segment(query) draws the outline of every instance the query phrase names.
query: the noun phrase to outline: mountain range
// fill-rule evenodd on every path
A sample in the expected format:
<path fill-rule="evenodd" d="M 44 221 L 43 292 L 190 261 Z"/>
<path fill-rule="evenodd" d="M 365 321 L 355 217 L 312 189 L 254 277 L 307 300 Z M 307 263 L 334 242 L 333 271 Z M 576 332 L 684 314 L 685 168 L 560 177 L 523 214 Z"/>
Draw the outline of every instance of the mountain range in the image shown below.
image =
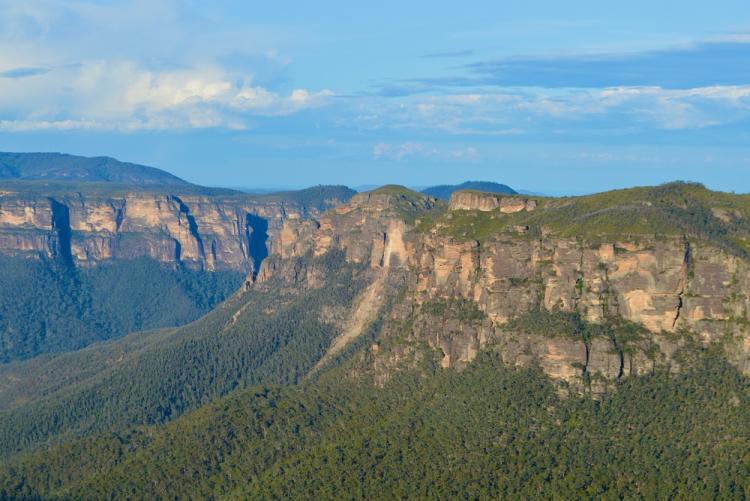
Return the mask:
<path fill-rule="evenodd" d="M 455 185 L 441 185 L 431 187 L 421 190 L 421 193 L 443 200 L 448 200 L 455 191 L 472 190 L 489 193 L 510 194 L 519 194 L 507 185 L 492 182 L 480 181 L 467 181 L 463 183 Z"/>
<path fill-rule="evenodd" d="M 189 183 L 165 171 L 156 168 L 119 161 L 109 157 L 86 157 L 57 153 L 14 153 L 0 152 L 0 179 L 35 180 L 62 180 L 74 182 L 109 182 L 138 185 L 188 185 Z"/>
<path fill-rule="evenodd" d="M 750 196 L 713 192 L 698 184 L 679 183 L 560 198 L 456 188 L 447 200 L 392 184 L 360 194 L 339 186 L 259 196 L 227 191 L 201 192 L 198 188 L 91 186 L 14 181 L 0 186 L 0 252 L 6 261 L 4 275 L 29 284 L 26 300 L 0 299 L 16 317 L 2 329 L 5 362 L 0 368 L 0 497 L 15 499 L 224 499 L 377 498 L 742 498 L 750 493 L 750 295 Z M 77 344 L 58 340 L 81 337 L 75 329 L 61 327 L 55 345 L 47 345 L 54 311 L 44 312 L 33 333 L 17 334 L 41 304 L 66 305 L 69 290 L 78 290 L 67 317 L 93 320 L 88 326 L 124 324 L 115 336 L 90 335 Z M 154 281 L 172 286 L 157 288 L 162 304 L 200 305 L 177 317 L 151 319 L 142 330 L 122 312 L 145 311 L 138 300 Z M 20 339 L 33 339 L 25 351 L 13 351 Z M 107 292 L 124 275 L 130 286 Z M 52 289 L 59 299 L 43 303 Z"/>

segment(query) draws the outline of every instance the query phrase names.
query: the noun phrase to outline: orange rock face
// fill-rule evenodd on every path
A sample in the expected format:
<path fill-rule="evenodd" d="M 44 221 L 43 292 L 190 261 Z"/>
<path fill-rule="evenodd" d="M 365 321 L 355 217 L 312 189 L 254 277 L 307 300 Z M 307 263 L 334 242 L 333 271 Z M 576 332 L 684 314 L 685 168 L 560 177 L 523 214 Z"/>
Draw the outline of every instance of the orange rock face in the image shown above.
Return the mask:
<path fill-rule="evenodd" d="M 482 242 L 457 240 L 434 232 L 419 232 L 397 213 L 389 210 L 388 198 L 359 197 L 349 205 L 323 215 L 319 226 L 300 231 L 300 222 L 288 220 L 280 235 L 297 235 L 298 257 L 312 247 L 319 254 L 336 248 L 344 252 L 348 260 L 372 268 L 386 268 L 405 274 L 408 291 L 404 301 L 412 306 L 393 316 L 402 320 L 421 306 L 436 301 L 465 301 L 482 313 L 486 319 L 475 324 L 428 315 L 411 320 L 411 335 L 441 353 L 439 364 L 444 367 L 458 367 L 471 361 L 482 348 L 495 345 L 510 364 L 538 363 L 553 379 L 578 384 L 586 377 L 596 382 L 651 371 L 658 365 L 679 366 L 671 357 L 680 344 L 673 332 L 692 332 L 703 342 L 719 341 L 729 333 L 737 338 L 731 357 L 742 370 L 750 373 L 750 336 L 745 327 L 750 306 L 750 267 L 747 262 L 700 241 L 686 241 L 682 238 L 642 237 L 622 241 L 590 242 L 546 233 L 534 239 L 522 233 L 508 233 Z M 587 344 L 558 332 L 542 338 L 506 331 L 507 321 L 538 307 L 579 313 L 588 322 L 599 323 L 618 318 L 639 324 L 652 333 L 649 338 L 625 354 L 609 339 L 593 339 Z M 503 210 L 502 198 L 468 193 L 453 198 L 451 208 Z M 512 196 L 513 203 L 504 205 L 510 210 L 533 210 L 527 201 Z M 376 356 L 387 357 L 388 353 L 381 349 Z M 382 366 L 393 367 L 391 362 L 382 362 Z"/>

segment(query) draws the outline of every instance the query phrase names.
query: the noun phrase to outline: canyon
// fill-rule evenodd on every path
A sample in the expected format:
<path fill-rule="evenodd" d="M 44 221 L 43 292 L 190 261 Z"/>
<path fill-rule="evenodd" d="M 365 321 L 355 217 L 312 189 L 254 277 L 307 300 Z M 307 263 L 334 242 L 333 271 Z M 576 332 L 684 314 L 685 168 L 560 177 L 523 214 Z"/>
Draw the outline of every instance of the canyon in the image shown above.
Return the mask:
<path fill-rule="evenodd" d="M 235 317 L 244 314 L 241 297 L 246 291 L 311 290 L 327 286 L 325 267 L 308 268 L 306 262 L 340 252 L 346 264 L 358 268 L 365 286 L 350 308 L 319 313 L 341 330 L 312 372 L 322 370 L 351 346 L 359 346 L 359 362 L 352 372 L 382 386 L 402 370 L 413 368 L 435 355 L 440 367 L 461 369 L 486 350 L 498 352 L 508 366 L 538 366 L 563 389 L 602 392 L 624 377 L 664 371 L 677 373 L 690 364 L 690 349 L 716 347 L 742 372 L 750 375 L 750 267 L 747 256 L 746 226 L 750 213 L 746 196 L 715 193 L 697 185 L 678 184 L 564 199 L 459 191 L 447 202 L 394 185 L 348 197 L 325 196 L 307 204 L 290 197 L 133 191 L 106 194 L 71 192 L 35 196 L 4 190 L 0 199 L 0 254 L 53 257 L 83 267 L 143 256 L 204 271 L 233 270 L 247 274 L 243 287 L 228 304 L 236 305 Z M 373 340 L 365 347 L 356 343 L 366 332 Z M 543 329 L 533 326 L 546 317 Z"/>

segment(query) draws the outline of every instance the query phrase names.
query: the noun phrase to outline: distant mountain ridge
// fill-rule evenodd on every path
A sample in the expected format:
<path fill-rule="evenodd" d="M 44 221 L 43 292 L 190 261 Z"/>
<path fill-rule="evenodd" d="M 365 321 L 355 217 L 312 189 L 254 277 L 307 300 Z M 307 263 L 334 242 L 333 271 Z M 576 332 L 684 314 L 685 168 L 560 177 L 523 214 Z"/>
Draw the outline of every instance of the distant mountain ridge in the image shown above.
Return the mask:
<path fill-rule="evenodd" d="M 90 182 L 107 182 L 138 185 L 172 185 L 187 186 L 191 184 L 174 175 L 160 169 L 127 162 L 122 162 L 110 157 L 87 157 L 58 153 L 16 153 L 0 152 L 0 179 L 29 180 L 56 180 Z"/>
<path fill-rule="evenodd" d="M 488 498 L 745 499 L 750 462 L 750 316 L 750 195 L 719 194 L 693 183 L 673 183 L 577 197 L 537 198 L 466 191 L 454 193 L 450 205 L 394 184 L 354 196 L 346 203 L 313 218 L 287 217 L 276 237 L 265 240 L 268 252 L 253 280 L 201 319 L 178 328 L 137 333 L 80 351 L 0 365 L 0 499 L 199 499 Z M 205 214 L 186 203 L 199 226 Z M 136 294 L 125 288 L 117 297 Z"/>
<path fill-rule="evenodd" d="M 519 193 L 507 185 L 493 182 L 481 181 L 468 181 L 457 185 L 441 185 L 429 187 L 421 191 L 422 193 L 439 199 L 448 200 L 453 192 L 463 190 L 473 190 L 491 193 L 515 194 Z"/>

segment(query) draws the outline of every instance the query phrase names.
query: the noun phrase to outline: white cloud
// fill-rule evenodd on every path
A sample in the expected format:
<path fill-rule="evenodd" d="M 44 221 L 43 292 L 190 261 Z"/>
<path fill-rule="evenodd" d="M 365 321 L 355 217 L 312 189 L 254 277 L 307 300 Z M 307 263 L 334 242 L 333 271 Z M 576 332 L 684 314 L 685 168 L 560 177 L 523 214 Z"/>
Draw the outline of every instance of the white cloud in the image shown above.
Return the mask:
<path fill-rule="evenodd" d="M 240 129 L 257 126 L 257 117 L 285 116 L 320 107 L 328 108 L 315 117 L 315 123 L 363 133 L 392 131 L 414 137 L 412 131 L 459 136 L 502 136 L 593 129 L 600 125 L 636 129 L 695 129 L 750 119 L 750 86 L 717 86 L 675 90 L 656 87 L 575 88 L 559 89 L 529 88 L 466 88 L 462 93 L 392 97 L 361 96 L 335 100 L 331 90 L 299 88 L 281 91 L 268 82 L 284 81 L 283 69 L 292 60 L 274 45 L 289 34 L 245 23 L 235 25 L 220 15 L 209 15 L 197 4 L 172 0 L 125 0 L 117 2 L 95 2 L 87 0 L 0 0 L 0 126 L 1 130 L 76 129 L 138 130 L 143 129 L 229 128 Z M 375 156 L 396 158 L 431 154 L 429 148 L 421 152 L 415 143 L 386 144 L 390 149 Z M 734 41 L 746 41 L 748 34 L 740 33 L 725 38 Z"/>
<path fill-rule="evenodd" d="M 104 128 L 103 125 L 94 121 L 70 120 L 59 120 L 55 121 L 39 120 L 0 120 L 0 130 L 10 132 L 22 132 L 44 130 L 61 130 L 84 129 L 99 129 Z"/>
<path fill-rule="evenodd" d="M 5 130 L 32 130 L 36 125 L 42 129 L 98 128 L 123 130 L 220 127 L 241 128 L 244 120 L 253 116 L 279 116 L 326 105 L 333 93 L 327 90 L 313 92 L 299 88 L 287 94 L 281 94 L 253 84 L 250 78 L 232 74 L 217 65 L 205 65 L 201 67 L 157 70 L 146 68 L 133 61 L 94 61 L 21 79 L 0 79 L 0 119 Z"/>
<path fill-rule="evenodd" d="M 505 136 L 539 132 L 563 132 L 567 130 L 586 130 L 604 123 L 611 128 L 646 130 L 652 129 L 671 130 L 698 129 L 750 119 L 750 86 L 716 86 L 687 89 L 668 89 L 653 87 L 620 87 L 596 89 L 580 88 L 551 89 L 533 88 L 508 88 L 497 91 L 456 95 L 419 95 L 400 98 L 362 98 L 349 115 L 350 122 L 340 120 L 340 126 L 351 126 L 352 121 L 362 130 L 409 130 L 441 133 L 453 135 Z"/>
<path fill-rule="evenodd" d="M 175 0 L 125 0 L 118 2 L 95 2 L 88 0 L 0 0 L 0 122 L 3 130 L 68 129 L 74 128 L 120 130 L 222 127 L 247 128 L 256 117 L 289 115 L 304 110 L 327 105 L 334 94 L 328 90 L 299 88 L 283 92 L 260 82 L 279 81 L 276 77 L 290 61 L 273 44 L 279 38 L 266 30 L 228 25 L 221 17 L 208 17 L 201 6 Z"/>

